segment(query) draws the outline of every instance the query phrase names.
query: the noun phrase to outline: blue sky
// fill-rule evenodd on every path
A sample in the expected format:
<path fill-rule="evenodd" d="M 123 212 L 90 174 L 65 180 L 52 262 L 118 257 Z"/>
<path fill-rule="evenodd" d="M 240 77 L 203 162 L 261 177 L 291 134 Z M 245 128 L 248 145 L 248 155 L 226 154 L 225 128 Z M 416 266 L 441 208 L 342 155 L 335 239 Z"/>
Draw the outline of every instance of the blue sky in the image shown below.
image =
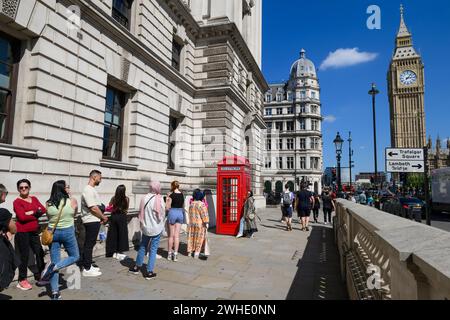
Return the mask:
<path fill-rule="evenodd" d="M 373 171 L 373 138 L 371 97 L 367 94 L 373 81 L 381 92 L 377 97 L 377 117 L 378 163 L 379 171 L 384 170 L 384 149 L 390 145 L 389 106 L 387 91 L 387 73 L 393 51 L 400 20 L 399 8 L 402 2 L 405 8 L 405 20 L 409 30 L 413 35 L 414 47 L 422 56 L 425 66 L 425 104 L 427 136 L 431 135 L 434 141 L 439 134 L 442 140 L 450 136 L 450 10 L 450 3 L 446 0 L 421 1 L 415 0 L 404 1 L 324 0 L 309 1 L 287 0 L 263 0 L 263 73 L 269 83 L 275 83 L 288 78 L 291 65 L 299 56 L 300 49 L 305 47 L 307 58 L 312 60 L 319 69 L 318 74 L 321 87 L 322 112 L 323 116 L 330 116 L 336 120 L 323 122 L 324 152 L 324 167 L 334 166 L 336 162 L 333 141 L 338 131 L 347 139 L 348 131 L 352 131 L 355 166 L 354 172 Z M 330 52 L 334 52 L 339 49 L 353 49 L 358 47 L 357 56 L 368 61 L 351 66 L 336 68 L 319 68 Z M 366 12 L 369 5 L 378 5 L 381 10 L 381 30 L 369 30 L 365 24 L 369 16 Z M 343 157 L 344 165 L 348 165 L 348 152 Z M 376 54 L 375 60 L 371 54 Z M 347 144 L 343 147 L 348 150 Z"/>

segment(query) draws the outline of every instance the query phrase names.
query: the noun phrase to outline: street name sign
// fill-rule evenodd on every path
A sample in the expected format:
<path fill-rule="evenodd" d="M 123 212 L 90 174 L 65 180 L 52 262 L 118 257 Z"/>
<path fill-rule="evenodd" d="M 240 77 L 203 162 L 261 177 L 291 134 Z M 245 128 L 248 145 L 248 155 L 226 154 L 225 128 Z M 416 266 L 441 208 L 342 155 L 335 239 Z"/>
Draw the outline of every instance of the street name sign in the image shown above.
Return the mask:
<path fill-rule="evenodd" d="M 392 173 L 425 173 L 425 157 L 423 149 L 408 149 L 390 148 L 386 148 L 386 171 Z"/>
<path fill-rule="evenodd" d="M 392 173 L 424 173 L 425 171 L 424 161 L 412 161 L 392 160 L 387 160 L 386 163 L 386 171 Z"/>
<path fill-rule="evenodd" d="M 386 160 L 398 160 L 407 161 L 405 160 L 412 161 L 424 161 L 424 150 L 422 149 L 405 149 L 387 148 L 386 151 Z"/>

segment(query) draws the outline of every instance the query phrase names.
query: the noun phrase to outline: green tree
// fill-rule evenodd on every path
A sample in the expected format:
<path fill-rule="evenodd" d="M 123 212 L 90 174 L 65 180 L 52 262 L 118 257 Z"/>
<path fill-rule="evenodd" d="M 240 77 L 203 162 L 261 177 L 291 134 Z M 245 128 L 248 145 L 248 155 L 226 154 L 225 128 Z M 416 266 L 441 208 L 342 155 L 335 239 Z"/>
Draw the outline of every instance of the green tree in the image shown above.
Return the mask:
<path fill-rule="evenodd" d="M 424 175 L 419 173 L 411 173 L 407 175 L 406 186 L 412 188 L 423 188 L 425 182 Z"/>

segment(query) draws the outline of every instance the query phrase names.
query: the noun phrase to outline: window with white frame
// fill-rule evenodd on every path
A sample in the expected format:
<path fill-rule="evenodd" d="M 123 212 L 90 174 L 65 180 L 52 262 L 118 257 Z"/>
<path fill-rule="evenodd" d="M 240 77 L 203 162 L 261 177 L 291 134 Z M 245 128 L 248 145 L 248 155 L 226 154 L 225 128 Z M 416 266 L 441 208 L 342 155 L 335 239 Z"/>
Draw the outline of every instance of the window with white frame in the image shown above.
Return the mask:
<path fill-rule="evenodd" d="M 306 138 L 300 138 L 300 148 L 301 150 L 305 150 L 306 148 Z"/>
<path fill-rule="evenodd" d="M 288 138 L 287 141 L 287 149 L 289 150 L 293 150 L 294 148 L 294 139 L 292 138 Z"/>
<path fill-rule="evenodd" d="M 319 131 L 319 124 L 318 120 L 311 120 L 311 130 L 314 131 Z"/>
<path fill-rule="evenodd" d="M 282 115 L 283 113 L 283 108 L 277 108 L 277 115 Z"/>
<path fill-rule="evenodd" d="M 266 169 L 270 169 L 271 167 L 271 159 L 270 157 L 266 157 L 265 160 L 265 167 Z"/>
<path fill-rule="evenodd" d="M 300 130 L 306 130 L 306 123 L 305 119 L 301 119 L 299 120 L 300 126 Z"/>
<path fill-rule="evenodd" d="M 270 138 L 266 140 L 266 149 L 267 151 L 271 151 L 272 149 L 272 142 Z"/>
<path fill-rule="evenodd" d="M 300 113 L 306 113 L 306 108 L 305 104 L 301 104 L 300 107 Z"/>
<path fill-rule="evenodd" d="M 272 122 L 266 122 L 267 130 L 272 130 Z"/>
<path fill-rule="evenodd" d="M 312 139 L 311 137 L 310 144 L 310 148 L 314 150 L 319 150 L 320 144 L 320 139 L 318 138 L 313 137 Z"/>
<path fill-rule="evenodd" d="M 290 90 L 287 94 L 287 97 L 288 101 L 293 101 L 293 94 Z"/>
<path fill-rule="evenodd" d="M 277 93 L 276 97 L 277 101 L 278 102 L 282 102 L 282 94 L 281 93 Z"/>
<path fill-rule="evenodd" d="M 281 131 L 283 131 L 283 122 L 276 122 L 275 125 L 276 130 Z"/>
<path fill-rule="evenodd" d="M 287 111 L 289 115 L 290 114 L 294 114 L 295 108 L 293 107 L 288 107 Z"/>
<path fill-rule="evenodd" d="M 271 103 L 272 101 L 272 95 L 270 94 L 266 94 L 266 103 Z"/>
<path fill-rule="evenodd" d="M 294 121 L 289 121 L 287 122 L 286 123 L 286 131 L 294 131 Z"/>
<path fill-rule="evenodd" d="M 300 169 L 306 169 L 306 157 L 300 157 Z"/>
<path fill-rule="evenodd" d="M 278 169 L 283 169 L 283 159 L 282 157 L 278 157 L 277 160 L 278 165 Z"/>
<path fill-rule="evenodd" d="M 265 115 L 267 116 L 271 116 L 272 114 L 272 108 L 266 108 L 265 111 Z"/>
<path fill-rule="evenodd" d="M 294 169 L 294 158 L 292 157 L 287 157 L 287 169 Z"/>
<path fill-rule="evenodd" d="M 311 108 L 311 113 L 316 114 L 318 114 L 318 106 L 316 105 L 312 105 Z"/>
<path fill-rule="evenodd" d="M 319 168 L 319 158 L 315 157 L 311 157 L 310 159 L 311 169 L 314 170 L 318 170 Z"/>
<path fill-rule="evenodd" d="M 283 150 L 283 140 L 281 137 L 278 142 L 278 150 Z"/>

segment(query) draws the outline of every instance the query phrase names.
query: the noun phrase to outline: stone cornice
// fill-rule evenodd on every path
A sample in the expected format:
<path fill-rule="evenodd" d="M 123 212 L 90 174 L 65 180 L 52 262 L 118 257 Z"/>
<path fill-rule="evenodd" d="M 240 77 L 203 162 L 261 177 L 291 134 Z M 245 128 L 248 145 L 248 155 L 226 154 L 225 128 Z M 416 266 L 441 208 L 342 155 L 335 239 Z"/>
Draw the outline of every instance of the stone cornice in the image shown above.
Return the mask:
<path fill-rule="evenodd" d="M 227 23 L 223 24 L 218 24 L 202 26 L 199 34 L 197 39 L 201 40 L 219 38 L 228 38 L 233 47 L 234 47 L 249 70 L 253 73 L 253 78 L 258 81 L 255 81 L 262 93 L 267 92 L 270 88 L 263 74 L 246 43 L 243 38 L 235 23 Z"/>

